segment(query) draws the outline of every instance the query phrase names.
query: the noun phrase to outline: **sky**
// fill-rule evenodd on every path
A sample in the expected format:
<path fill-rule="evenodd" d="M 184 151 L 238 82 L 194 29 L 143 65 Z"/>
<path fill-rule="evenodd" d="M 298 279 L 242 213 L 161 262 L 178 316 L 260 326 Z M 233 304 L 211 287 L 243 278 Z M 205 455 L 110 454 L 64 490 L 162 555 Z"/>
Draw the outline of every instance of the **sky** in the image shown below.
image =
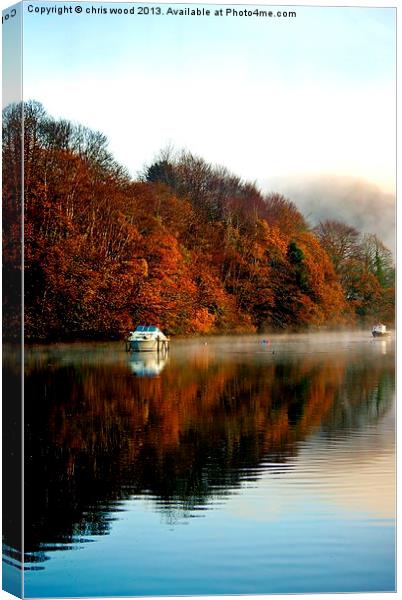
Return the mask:
<path fill-rule="evenodd" d="M 39 15 L 32 7 L 55 7 L 55 3 L 27 1 L 24 7 L 24 98 L 39 100 L 52 116 L 66 118 L 106 133 L 115 157 L 134 177 L 167 146 L 188 150 L 215 164 L 221 164 L 244 179 L 254 181 L 265 191 L 278 190 L 286 194 L 302 187 L 308 189 L 324 179 L 346 181 L 353 179 L 378 189 L 378 206 L 382 206 L 382 197 L 395 194 L 396 144 L 396 10 L 384 7 L 270 6 L 270 10 L 296 10 L 296 18 L 243 17 L 221 16 L 199 17 L 166 15 L 168 5 L 161 3 L 163 15 L 121 15 L 85 14 L 88 7 L 130 7 L 134 5 L 104 2 L 82 3 L 83 13 Z M 299 203 L 309 211 L 308 199 L 299 194 Z M 59 6 L 76 6 L 60 1 Z"/>
<path fill-rule="evenodd" d="M 134 175 L 164 147 L 186 148 L 212 162 L 222 164 L 246 179 L 261 181 L 274 177 L 326 174 L 336 174 L 368 179 L 386 192 L 395 191 L 395 10 L 383 8 L 288 7 L 297 12 L 297 18 L 185 17 L 166 15 L 40 15 L 28 12 L 29 5 L 53 7 L 54 3 L 26 2 L 24 18 L 24 97 L 40 100 L 51 115 L 68 118 L 104 132 L 108 136 L 114 156 Z M 92 3 L 82 3 L 83 8 L 91 7 Z M 94 6 L 108 6 L 98 2 Z"/>

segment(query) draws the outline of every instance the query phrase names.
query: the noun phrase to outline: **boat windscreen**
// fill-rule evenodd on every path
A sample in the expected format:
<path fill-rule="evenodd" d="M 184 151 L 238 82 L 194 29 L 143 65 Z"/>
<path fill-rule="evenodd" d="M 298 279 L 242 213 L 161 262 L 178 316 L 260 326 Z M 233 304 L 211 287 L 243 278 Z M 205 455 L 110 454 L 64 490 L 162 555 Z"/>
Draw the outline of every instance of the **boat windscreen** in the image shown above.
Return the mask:
<path fill-rule="evenodd" d="M 158 328 L 155 326 L 137 326 L 136 330 L 134 331 L 139 332 L 154 332 L 158 331 Z"/>

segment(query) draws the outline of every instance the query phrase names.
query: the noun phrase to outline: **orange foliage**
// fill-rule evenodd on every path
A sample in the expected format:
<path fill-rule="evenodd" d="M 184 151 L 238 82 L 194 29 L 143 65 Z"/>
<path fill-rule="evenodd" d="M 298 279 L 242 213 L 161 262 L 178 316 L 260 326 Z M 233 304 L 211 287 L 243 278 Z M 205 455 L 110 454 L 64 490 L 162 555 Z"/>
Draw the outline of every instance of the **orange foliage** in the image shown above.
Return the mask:
<path fill-rule="evenodd" d="M 133 182 L 108 153 L 104 136 L 64 122 L 52 121 L 37 102 L 25 106 L 25 331 L 27 338 L 118 337 L 140 322 L 157 323 L 169 333 L 201 333 L 340 324 L 353 320 L 353 313 L 373 314 L 384 296 L 392 313 L 391 295 L 381 290 L 373 273 L 349 269 L 347 286 L 355 296 L 347 299 L 328 255 L 293 203 L 276 193 L 264 198 L 255 186 L 245 183 L 222 168 L 216 168 L 189 154 L 184 154 L 177 163 L 162 162 L 149 170 L 150 181 Z M 12 200 L 18 186 L 15 180 L 18 128 L 12 112 L 6 115 L 3 151 L 6 164 L 4 266 L 18 277 L 19 257 L 15 242 L 19 232 L 18 219 Z"/>

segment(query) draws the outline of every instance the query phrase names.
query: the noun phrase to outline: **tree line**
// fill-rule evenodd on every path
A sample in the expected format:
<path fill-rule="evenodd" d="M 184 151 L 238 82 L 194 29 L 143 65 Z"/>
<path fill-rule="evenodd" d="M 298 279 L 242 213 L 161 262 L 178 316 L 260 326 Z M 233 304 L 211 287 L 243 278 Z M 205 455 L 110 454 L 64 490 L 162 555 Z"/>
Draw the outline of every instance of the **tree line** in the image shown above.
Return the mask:
<path fill-rule="evenodd" d="M 24 162 L 24 271 L 25 335 L 28 340 L 118 338 L 139 323 L 156 324 L 170 334 L 264 331 L 311 327 L 357 325 L 379 320 L 394 322 L 394 269 L 391 253 L 374 234 L 363 234 L 344 222 L 326 220 L 313 229 L 292 201 L 279 194 L 263 194 L 257 186 L 189 152 L 166 150 L 134 180 L 113 158 L 104 135 L 67 121 L 53 119 L 37 101 L 8 106 L 3 112 L 3 266 L 5 279 L 12 283 L 20 277 L 21 262 L 18 250 L 21 231 L 18 222 L 21 187 L 20 164 Z M 5 329 L 9 338 L 18 334 L 12 286 L 5 286 Z"/>

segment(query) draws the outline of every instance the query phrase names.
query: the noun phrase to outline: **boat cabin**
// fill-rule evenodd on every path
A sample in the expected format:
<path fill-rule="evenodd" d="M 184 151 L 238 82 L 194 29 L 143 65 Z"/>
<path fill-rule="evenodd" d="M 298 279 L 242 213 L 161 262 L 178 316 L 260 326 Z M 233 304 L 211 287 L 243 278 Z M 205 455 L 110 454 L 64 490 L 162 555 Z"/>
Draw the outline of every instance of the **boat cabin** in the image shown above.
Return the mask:
<path fill-rule="evenodd" d="M 149 351 L 156 350 L 158 351 L 167 349 L 169 344 L 169 338 L 163 334 L 163 333 L 157 326 L 151 325 L 139 325 L 135 330 L 130 332 L 127 338 L 127 347 L 128 351 Z"/>

